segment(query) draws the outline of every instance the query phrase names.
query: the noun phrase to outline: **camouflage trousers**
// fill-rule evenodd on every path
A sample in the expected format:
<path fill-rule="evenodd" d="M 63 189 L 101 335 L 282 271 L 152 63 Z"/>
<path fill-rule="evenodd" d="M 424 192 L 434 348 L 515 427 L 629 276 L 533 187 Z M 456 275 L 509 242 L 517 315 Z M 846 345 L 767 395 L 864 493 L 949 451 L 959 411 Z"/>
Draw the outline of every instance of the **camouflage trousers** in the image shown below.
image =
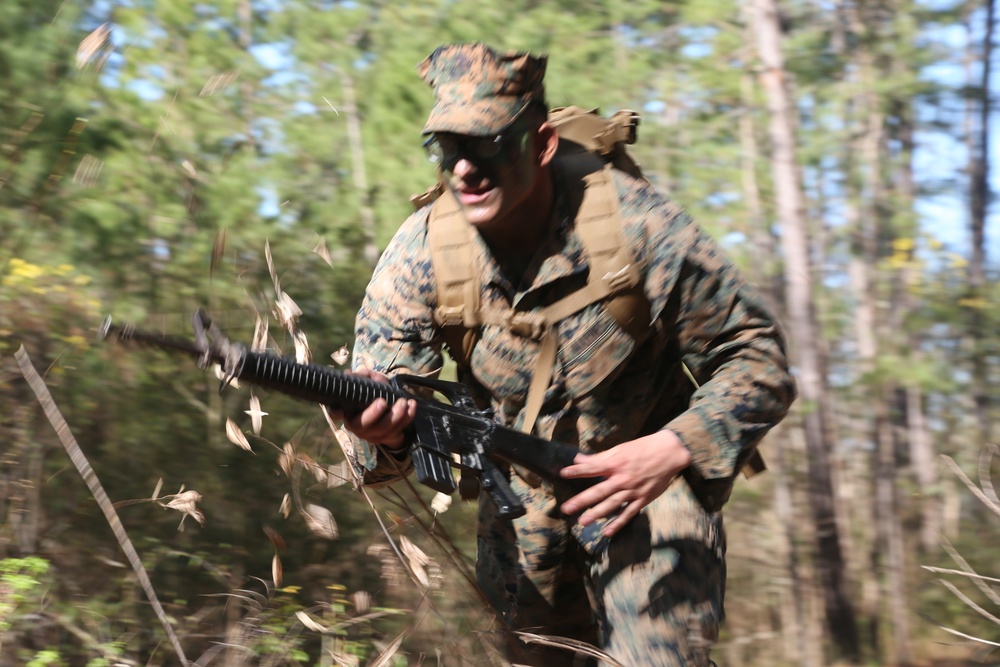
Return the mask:
<path fill-rule="evenodd" d="M 504 649 L 512 663 L 543 667 L 587 667 L 599 665 L 594 659 L 565 648 L 543 646 L 516 632 L 559 637 L 586 642 L 610 654 L 625 667 L 710 667 L 709 651 L 722 621 L 725 580 L 725 540 L 720 513 L 706 513 L 681 478 L 612 539 L 606 552 L 595 557 L 584 551 L 570 533 L 567 521 L 556 509 L 557 502 L 546 486 L 531 488 L 514 475 L 512 485 L 525 501 L 527 515 L 514 521 L 497 519 L 493 502 L 481 498 L 477 569 L 479 585 L 508 630 Z"/>

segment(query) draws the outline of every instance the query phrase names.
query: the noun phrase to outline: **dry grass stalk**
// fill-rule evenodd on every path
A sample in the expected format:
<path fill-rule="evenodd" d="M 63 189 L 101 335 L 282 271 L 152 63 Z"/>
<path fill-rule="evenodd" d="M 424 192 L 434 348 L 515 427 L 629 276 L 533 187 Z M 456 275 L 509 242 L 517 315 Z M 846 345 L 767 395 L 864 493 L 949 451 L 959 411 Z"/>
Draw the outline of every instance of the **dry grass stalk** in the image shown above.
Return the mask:
<path fill-rule="evenodd" d="M 14 355 L 25 379 L 39 401 L 50 423 L 54 428 L 58 437 L 104 515 L 117 539 L 167 636 L 182 665 L 186 667 L 190 664 L 158 598 L 141 560 L 93 469 L 69 428 L 42 379 L 32 364 L 29 356 L 22 345 Z"/>
<path fill-rule="evenodd" d="M 514 633 L 524 642 L 528 644 L 533 643 L 563 649 L 596 658 L 604 663 L 613 667 L 625 667 L 608 654 L 584 642 L 560 637 L 539 635 L 525 632 Z"/>
<path fill-rule="evenodd" d="M 941 458 L 952 471 L 987 508 L 1000 515 L 1000 504 L 990 478 L 992 459 L 1000 450 L 994 445 L 988 445 L 980 456 L 979 469 L 980 485 L 976 485 L 964 472 L 951 457 L 942 454 Z M 942 543 L 943 547 L 959 567 L 961 571 L 952 571 L 924 566 L 928 571 L 943 572 L 960 575 L 973 582 L 976 586 L 992 603 L 1000 605 L 1000 596 L 986 583 L 1000 580 L 979 576 L 960 553 L 945 538 Z M 984 609 L 947 580 L 940 579 L 936 581 L 943 586 L 967 607 L 996 625 L 1000 627 L 1000 618 Z M 973 636 L 936 623 L 939 628 L 949 633 L 987 646 L 1000 647 L 1000 643 Z"/>

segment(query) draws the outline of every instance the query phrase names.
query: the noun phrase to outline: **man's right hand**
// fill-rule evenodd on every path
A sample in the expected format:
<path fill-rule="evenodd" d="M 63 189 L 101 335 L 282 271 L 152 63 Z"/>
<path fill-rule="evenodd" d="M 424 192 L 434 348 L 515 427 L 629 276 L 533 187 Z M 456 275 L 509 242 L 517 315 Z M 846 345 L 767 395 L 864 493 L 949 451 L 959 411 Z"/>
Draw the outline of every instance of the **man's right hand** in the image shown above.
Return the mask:
<path fill-rule="evenodd" d="M 360 438 L 371 443 L 382 445 L 392 450 L 400 450 L 406 446 L 405 430 L 413 421 L 416 415 L 417 403 L 412 399 L 400 399 L 390 406 L 385 399 L 379 398 L 359 414 L 349 417 L 342 415 L 345 427 Z M 352 372 L 357 375 L 381 382 L 389 382 L 388 377 L 381 373 L 366 368 L 362 368 Z"/>

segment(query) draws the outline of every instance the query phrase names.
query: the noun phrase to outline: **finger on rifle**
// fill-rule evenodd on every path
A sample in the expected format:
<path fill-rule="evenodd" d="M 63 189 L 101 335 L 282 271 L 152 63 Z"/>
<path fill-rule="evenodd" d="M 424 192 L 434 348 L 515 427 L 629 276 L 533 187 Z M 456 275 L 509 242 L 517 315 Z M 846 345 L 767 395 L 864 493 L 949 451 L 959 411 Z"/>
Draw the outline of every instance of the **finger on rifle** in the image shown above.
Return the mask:
<path fill-rule="evenodd" d="M 602 475 L 604 471 L 597 456 L 580 453 L 575 456 L 573 464 L 565 467 L 560 472 L 561 477 L 570 479 L 575 478 L 579 478 L 594 477 Z"/>

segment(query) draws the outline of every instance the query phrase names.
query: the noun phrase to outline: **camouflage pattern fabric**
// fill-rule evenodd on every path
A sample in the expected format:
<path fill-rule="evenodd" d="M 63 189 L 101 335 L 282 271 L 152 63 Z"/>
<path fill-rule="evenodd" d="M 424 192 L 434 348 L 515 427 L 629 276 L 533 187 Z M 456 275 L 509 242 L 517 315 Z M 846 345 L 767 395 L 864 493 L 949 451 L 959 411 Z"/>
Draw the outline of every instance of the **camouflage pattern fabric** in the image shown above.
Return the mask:
<path fill-rule="evenodd" d="M 434 88 L 436 101 L 422 133 L 448 132 L 466 135 L 490 136 L 498 134 L 509 125 L 532 100 L 544 102 L 543 79 L 547 62 L 544 56 L 536 57 L 520 52 L 498 53 L 481 43 L 441 46 L 418 66 L 419 75 Z"/>
<path fill-rule="evenodd" d="M 682 210 L 640 181 L 616 171 L 624 236 L 642 270 L 656 330 L 639 348 L 599 302 L 559 322 L 557 363 L 537 425 L 537 434 L 595 452 L 666 428 L 675 432 L 691 452 L 692 466 L 610 542 L 607 554 L 593 558 L 579 549 L 547 483 L 533 488 L 515 475 L 511 484 L 529 510 L 525 518 L 501 522 L 485 496 L 480 503 L 478 574 L 484 593 L 510 627 L 595 641 L 627 666 L 709 665 L 708 652 L 723 617 L 725 539 L 720 511 L 729 496 L 734 478 L 767 430 L 782 418 L 794 397 L 781 332 L 755 291 L 748 287 L 717 246 Z M 427 239 L 427 206 L 406 220 L 380 259 L 357 319 L 354 363 L 390 374 L 401 372 L 435 375 L 442 366 L 441 335 L 433 320 L 436 292 Z M 531 310 L 553 302 L 582 286 L 589 266 L 574 228 L 573 197 L 558 197 L 555 232 L 521 277 L 508 275 L 479 239 L 477 253 L 483 308 Z M 502 327 L 485 326 L 471 358 L 471 374 L 463 378 L 506 426 L 519 427 L 539 345 Z M 508 648 L 515 661 L 546 666 L 584 664 L 563 650 L 529 652 L 514 638 Z M 387 483 L 399 475 L 399 463 L 381 455 L 365 477 L 369 484 Z M 696 390 L 681 369 L 683 360 L 701 386 Z M 564 189 L 579 185 L 559 180 Z"/>

